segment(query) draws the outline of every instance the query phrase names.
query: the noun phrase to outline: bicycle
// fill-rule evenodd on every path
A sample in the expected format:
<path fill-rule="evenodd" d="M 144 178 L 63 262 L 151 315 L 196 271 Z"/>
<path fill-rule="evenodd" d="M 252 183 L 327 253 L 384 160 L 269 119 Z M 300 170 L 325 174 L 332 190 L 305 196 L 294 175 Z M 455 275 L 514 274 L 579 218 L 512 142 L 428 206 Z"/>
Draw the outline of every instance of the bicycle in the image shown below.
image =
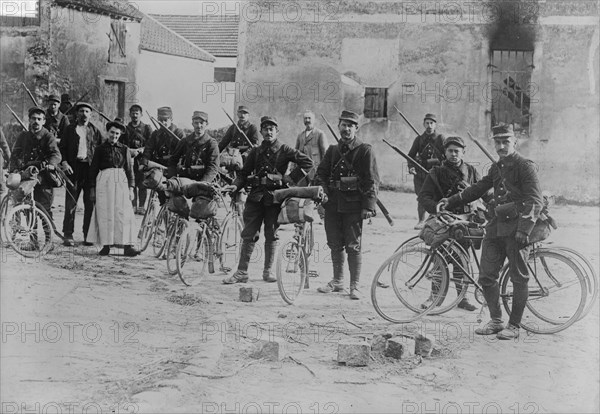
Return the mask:
<path fill-rule="evenodd" d="M 191 222 L 179 239 L 175 252 L 175 257 L 177 272 L 182 282 L 187 286 L 196 286 L 201 282 L 206 274 L 207 268 L 209 273 L 215 273 L 215 259 L 219 261 L 219 270 L 226 274 L 232 270 L 235 264 L 230 265 L 230 257 L 237 262 L 241 238 L 242 224 L 238 214 L 237 202 L 239 202 L 236 197 L 232 197 L 230 207 L 220 224 L 216 216 L 198 218 Z M 227 208 L 224 197 L 227 192 L 221 189 L 218 185 L 214 185 L 214 195 Z"/>
<path fill-rule="evenodd" d="M 309 260 L 314 250 L 314 237 L 312 221 L 305 220 L 301 222 L 294 223 L 295 227 L 294 235 L 285 242 L 281 244 L 277 254 L 276 265 L 276 274 L 278 289 L 283 300 L 290 305 L 299 297 L 304 289 L 308 289 L 310 284 L 309 281 L 310 277 L 318 277 L 317 271 L 310 271 Z M 317 207 L 323 200 L 324 195 L 321 191 L 318 196 L 312 199 L 315 201 L 315 212 Z"/>
<path fill-rule="evenodd" d="M 479 261 L 473 241 L 481 241 L 484 235 L 470 236 L 467 228 L 474 225 L 461 217 L 445 212 L 439 215 L 453 221 L 449 238 L 439 246 L 433 247 L 426 246 L 422 241 L 412 238 L 403 243 L 381 266 L 376 273 L 371 288 L 371 296 L 376 312 L 386 320 L 396 323 L 412 322 L 426 315 L 439 315 L 455 307 L 465 296 L 470 289 L 474 287 L 476 300 L 483 305 L 482 287 L 475 281 L 472 262 L 479 271 Z M 535 243 L 528 258 L 529 282 L 529 296 L 521 325 L 527 331 L 544 334 L 555 333 L 567 328 L 580 319 L 585 309 L 588 290 L 593 289 L 591 280 L 583 265 L 573 260 L 574 256 L 583 257 L 577 253 L 565 253 L 565 248 L 544 247 L 539 243 Z M 512 301 L 512 284 L 510 280 L 508 263 L 500 271 L 499 285 L 501 303 L 510 316 Z M 393 289 L 387 293 L 377 288 L 377 282 L 383 277 L 390 277 Z M 457 287 L 455 296 L 448 296 L 451 281 Z M 462 240 L 471 242 L 468 246 L 471 255 L 458 243 Z M 421 306 L 429 297 L 433 300 L 422 310 Z M 404 305 L 404 310 L 397 307 L 398 300 Z M 448 268 L 449 264 L 453 266 L 452 277 Z"/>
<path fill-rule="evenodd" d="M 140 252 L 145 251 L 149 245 L 152 238 L 155 221 L 157 216 L 158 204 L 158 198 L 156 190 L 152 189 L 148 198 L 148 206 L 144 214 L 140 227 L 138 234 L 139 245 L 140 247 Z"/>

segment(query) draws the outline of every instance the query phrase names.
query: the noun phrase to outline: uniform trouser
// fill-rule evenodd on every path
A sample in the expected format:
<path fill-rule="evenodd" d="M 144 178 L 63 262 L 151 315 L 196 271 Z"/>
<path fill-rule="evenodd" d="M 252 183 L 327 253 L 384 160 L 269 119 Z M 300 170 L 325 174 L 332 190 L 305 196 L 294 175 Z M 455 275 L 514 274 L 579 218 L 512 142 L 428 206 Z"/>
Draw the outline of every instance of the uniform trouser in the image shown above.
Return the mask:
<path fill-rule="evenodd" d="M 421 190 L 425 180 L 426 176 L 426 175 L 420 172 L 417 172 L 414 176 L 413 181 L 415 194 L 418 196 Z M 418 202 L 418 213 L 419 221 L 423 221 L 425 218 L 425 214 L 426 212 L 423 206 Z"/>
<path fill-rule="evenodd" d="M 344 249 L 348 256 L 348 260 L 351 283 L 358 283 L 360 276 L 361 256 L 362 217 L 360 212 L 344 213 L 340 213 L 335 210 L 325 207 L 325 220 L 324 225 L 327 239 L 327 243 L 332 252 L 332 258 L 338 256 L 337 252 L 342 252 Z M 334 276 L 336 273 L 336 264 L 334 261 Z"/>
<path fill-rule="evenodd" d="M 73 187 L 66 183 L 65 204 L 65 214 L 63 222 L 63 232 L 66 237 L 73 237 L 75 218 L 78 200 L 81 193 L 83 191 L 84 212 L 83 229 L 84 238 L 86 237 L 90 226 L 94 203 L 90 198 L 90 187 L 87 181 L 90 165 L 86 162 L 78 162 L 72 166 L 73 170 L 73 174 L 68 178 L 73 182 Z"/>
<path fill-rule="evenodd" d="M 507 257 L 509 266 L 508 275 L 511 279 L 513 288 L 512 308 L 509 323 L 515 326 L 519 326 L 528 297 L 528 283 L 529 277 L 527 265 L 527 260 L 532 246 L 521 247 L 513 237 L 499 237 L 495 238 L 484 238 L 482 246 L 482 252 L 479 282 L 482 287 L 492 321 L 502 322 L 502 314 L 500 306 L 500 290 L 498 281 L 500 271 Z"/>
<path fill-rule="evenodd" d="M 463 263 L 461 255 L 451 252 L 450 257 L 446 257 L 446 261 L 453 266 L 452 274 L 452 278 L 456 287 L 457 295 L 460 295 L 464 287 L 462 279 L 466 279 L 464 271 L 459 267 L 459 263 L 463 268 L 468 269 L 468 263 Z M 470 254 L 469 248 L 471 243 L 467 240 L 456 241 L 465 250 L 467 257 L 463 260 L 469 260 Z M 432 293 L 438 295 L 440 288 L 440 280 L 432 280 Z M 443 298 L 440 300 L 439 305 L 442 304 L 450 286 L 449 284 L 442 294 Z"/>
<path fill-rule="evenodd" d="M 247 271 L 250 258 L 254 245 L 258 240 L 261 227 L 264 222 L 265 252 L 270 248 L 272 249 L 273 245 L 278 239 L 277 234 L 278 225 L 277 220 L 280 210 L 280 205 L 265 205 L 260 202 L 247 201 L 244 208 L 243 217 L 244 227 L 242 231 L 241 236 L 243 243 L 242 247 L 244 251 L 241 255 L 238 265 L 238 270 Z"/>
<path fill-rule="evenodd" d="M 41 204 L 48 214 L 51 220 L 53 217 L 51 209 L 53 202 L 54 195 L 53 192 L 53 188 L 43 187 L 40 185 L 35 185 L 33 195 L 34 199 L 37 203 Z"/>

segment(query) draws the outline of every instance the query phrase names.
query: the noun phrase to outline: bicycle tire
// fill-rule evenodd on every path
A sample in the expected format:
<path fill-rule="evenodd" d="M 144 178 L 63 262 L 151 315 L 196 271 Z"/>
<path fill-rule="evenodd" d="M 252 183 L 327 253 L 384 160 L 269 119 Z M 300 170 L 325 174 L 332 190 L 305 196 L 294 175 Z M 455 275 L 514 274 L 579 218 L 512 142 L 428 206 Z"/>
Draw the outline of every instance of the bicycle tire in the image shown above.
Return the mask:
<path fill-rule="evenodd" d="M 29 204 L 20 204 L 11 209 L 5 220 L 7 241 L 12 249 L 23 257 L 30 258 L 40 258 L 50 251 L 52 247 L 54 234 L 51 219 L 41 210 Z"/>
<path fill-rule="evenodd" d="M 564 253 L 574 255 L 574 260 L 580 267 L 587 285 L 586 305 L 579 318 L 580 320 L 587 315 L 592 309 L 598 298 L 599 291 L 598 288 L 598 277 L 594 268 L 587 258 L 577 251 L 570 248 L 559 246 L 551 246 L 550 249 L 559 250 Z"/>
<path fill-rule="evenodd" d="M 141 252 L 145 251 L 148 247 L 152 238 L 152 234 L 155 222 L 156 216 L 157 203 L 155 202 L 153 194 L 151 195 L 148 206 L 145 213 L 141 223 L 140 228 L 138 235 L 140 251 Z"/>
<path fill-rule="evenodd" d="M 9 202 L 11 198 L 10 195 L 6 195 L 0 203 L 0 240 L 4 245 L 4 242 L 8 243 L 8 236 L 6 232 L 5 224 L 5 220 L 7 216 L 10 209 Z"/>
<path fill-rule="evenodd" d="M 292 306 L 303 290 L 308 276 L 308 259 L 303 248 L 294 237 L 282 244 L 277 254 L 276 267 L 276 273 L 278 289 L 283 300 Z"/>
<path fill-rule="evenodd" d="M 220 270 L 225 273 L 227 273 L 236 268 L 238 263 L 242 239 L 241 238 L 241 234 L 243 227 L 240 218 L 237 214 L 231 213 L 224 219 L 218 238 L 218 242 L 216 246 L 218 250 L 215 255 L 217 256 L 220 264 Z"/>
<path fill-rule="evenodd" d="M 165 250 L 165 254 L 167 266 L 167 271 L 170 275 L 174 275 L 178 273 L 176 262 L 176 248 L 182 234 L 188 226 L 188 221 L 182 217 L 177 217 L 177 220 L 175 221 L 173 231 L 170 237 Z"/>
<path fill-rule="evenodd" d="M 466 296 L 470 286 L 474 286 L 467 276 L 459 277 L 454 277 L 454 271 L 455 261 L 470 275 L 474 274 L 470 258 L 468 254 L 460 244 L 445 242 L 441 248 L 447 249 L 441 253 L 445 257 L 451 256 L 445 260 L 448 265 L 452 264 L 453 268 L 453 273 L 448 272 L 449 282 L 447 288 L 436 307 L 430 311 L 430 315 L 439 315 L 447 312 L 456 307 Z M 458 292 L 454 297 L 453 293 L 454 291 Z"/>
<path fill-rule="evenodd" d="M 153 249 L 153 253 L 156 258 L 160 258 L 162 256 L 167 240 L 167 234 L 168 226 L 170 218 L 170 213 L 167 208 L 167 202 L 161 208 L 158 213 L 155 222 L 153 226 L 152 245 Z"/>
<path fill-rule="evenodd" d="M 533 251 L 528 260 L 529 274 L 529 295 L 520 325 L 529 332 L 540 334 L 552 334 L 566 329 L 578 320 L 585 306 L 587 293 L 587 286 L 580 269 L 568 256 L 560 252 L 545 248 L 540 248 Z M 509 267 L 505 265 L 501 274 L 501 291 L 500 295 L 505 310 L 510 316 L 512 304 L 512 284 L 508 273 Z M 547 299 L 551 296 L 555 299 Z"/>
<path fill-rule="evenodd" d="M 312 254 L 314 247 L 314 240 L 313 223 L 311 222 L 305 222 L 304 225 L 304 235 L 303 233 L 304 240 L 305 252 L 308 259 Z"/>
<path fill-rule="evenodd" d="M 382 318 L 393 323 L 410 323 L 429 314 L 439 301 L 441 296 L 434 297 L 430 304 L 424 310 L 420 306 L 431 296 L 431 284 L 428 280 L 436 280 L 442 293 L 448 287 L 448 276 L 447 265 L 443 257 L 436 251 L 423 247 L 406 245 L 396 251 L 384 261 L 375 274 L 371 286 L 371 300 L 376 311 Z M 386 284 L 391 284 L 394 289 L 385 289 L 379 286 L 380 281 Z M 409 293 L 414 290 L 416 292 L 413 298 L 409 298 Z M 414 286 L 407 285 L 408 282 L 413 282 Z"/>
<path fill-rule="evenodd" d="M 176 252 L 176 259 L 177 273 L 181 281 L 187 286 L 194 286 L 199 285 L 205 275 L 208 262 L 209 247 L 204 225 L 198 225 L 196 222 L 195 225 L 189 225 L 181 236 L 177 245 Z"/>

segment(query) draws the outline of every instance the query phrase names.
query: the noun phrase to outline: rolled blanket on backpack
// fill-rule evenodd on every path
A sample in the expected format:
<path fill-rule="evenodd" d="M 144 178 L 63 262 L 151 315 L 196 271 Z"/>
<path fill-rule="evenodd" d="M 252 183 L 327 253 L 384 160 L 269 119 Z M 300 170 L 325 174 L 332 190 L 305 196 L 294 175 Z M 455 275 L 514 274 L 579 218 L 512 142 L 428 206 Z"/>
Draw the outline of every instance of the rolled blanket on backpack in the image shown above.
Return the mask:
<path fill-rule="evenodd" d="M 183 194 L 183 188 L 186 186 L 196 182 L 191 179 L 183 177 L 174 177 L 167 180 L 166 186 L 166 190 L 170 192 L 171 194 L 175 195 L 179 195 Z"/>
<path fill-rule="evenodd" d="M 274 203 L 278 204 L 282 203 L 286 199 L 292 197 L 303 198 L 307 198 L 315 200 L 321 200 L 324 194 L 323 188 L 320 186 L 311 186 L 307 187 L 293 187 L 279 190 L 275 190 L 273 195 L 274 199 Z"/>
<path fill-rule="evenodd" d="M 183 186 L 182 190 L 185 197 L 190 198 L 198 197 L 199 196 L 212 197 L 214 191 L 210 183 L 201 181 L 195 182 Z"/>

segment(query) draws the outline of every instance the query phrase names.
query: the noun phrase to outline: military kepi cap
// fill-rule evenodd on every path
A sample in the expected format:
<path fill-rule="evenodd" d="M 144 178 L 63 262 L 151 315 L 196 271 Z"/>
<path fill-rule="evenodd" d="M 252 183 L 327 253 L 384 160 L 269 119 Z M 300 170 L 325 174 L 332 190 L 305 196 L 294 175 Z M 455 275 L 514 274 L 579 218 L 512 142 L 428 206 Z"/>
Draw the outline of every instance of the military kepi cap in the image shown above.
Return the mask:
<path fill-rule="evenodd" d="M 130 112 L 136 110 L 141 111 L 139 112 L 143 112 L 143 110 L 141 106 L 137 104 L 133 104 L 129 109 Z"/>
<path fill-rule="evenodd" d="M 437 123 L 436 115 L 431 113 L 427 113 L 424 118 L 424 122 L 426 120 L 430 120 Z"/>
<path fill-rule="evenodd" d="M 502 125 L 497 125 L 493 127 L 492 128 L 493 139 L 499 139 L 509 137 L 515 137 L 512 124 L 500 124 Z"/>
<path fill-rule="evenodd" d="M 344 120 L 349 121 L 357 125 L 358 125 L 359 121 L 359 115 L 356 113 L 351 111 L 345 110 L 343 110 L 339 118 L 340 121 Z"/>
<path fill-rule="evenodd" d="M 31 107 L 28 111 L 28 117 L 30 117 L 34 114 L 38 113 L 44 115 L 45 117 L 45 112 L 43 109 L 36 107 Z"/>
<path fill-rule="evenodd" d="M 76 107 L 75 109 L 78 111 L 81 107 L 86 107 L 90 109 L 91 110 L 93 110 L 92 106 L 89 103 L 85 102 L 79 102 Z"/>
<path fill-rule="evenodd" d="M 53 95 L 49 95 L 47 100 L 49 101 L 47 102 L 55 102 L 60 103 L 61 101 L 58 97 L 57 95 L 51 94 Z"/>
<path fill-rule="evenodd" d="M 122 134 L 126 132 L 126 128 L 121 119 L 119 118 L 115 118 L 115 120 L 106 124 L 106 130 L 108 131 L 113 127 L 115 127 L 121 130 Z"/>
<path fill-rule="evenodd" d="M 197 119 L 201 119 L 206 122 L 208 122 L 208 115 L 206 112 L 200 111 L 194 111 L 193 113 L 192 120 Z"/>
<path fill-rule="evenodd" d="M 171 117 L 172 115 L 172 110 L 170 107 L 166 106 L 165 107 L 161 107 L 157 109 L 157 115 L 160 116 L 164 116 Z"/>
<path fill-rule="evenodd" d="M 250 113 L 249 109 L 245 106 L 244 105 L 240 105 L 238 108 L 238 112 Z"/>
<path fill-rule="evenodd" d="M 451 144 L 459 146 L 463 148 L 467 147 L 466 146 L 463 139 L 461 137 L 457 136 L 450 136 L 445 139 L 443 144 L 444 148 L 447 148 Z"/>
<path fill-rule="evenodd" d="M 262 117 L 261 118 L 261 123 L 260 121 L 261 129 L 264 125 L 269 124 L 274 125 L 277 127 L 278 127 L 278 123 L 276 118 L 272 116 L 264 116 Z"/>

